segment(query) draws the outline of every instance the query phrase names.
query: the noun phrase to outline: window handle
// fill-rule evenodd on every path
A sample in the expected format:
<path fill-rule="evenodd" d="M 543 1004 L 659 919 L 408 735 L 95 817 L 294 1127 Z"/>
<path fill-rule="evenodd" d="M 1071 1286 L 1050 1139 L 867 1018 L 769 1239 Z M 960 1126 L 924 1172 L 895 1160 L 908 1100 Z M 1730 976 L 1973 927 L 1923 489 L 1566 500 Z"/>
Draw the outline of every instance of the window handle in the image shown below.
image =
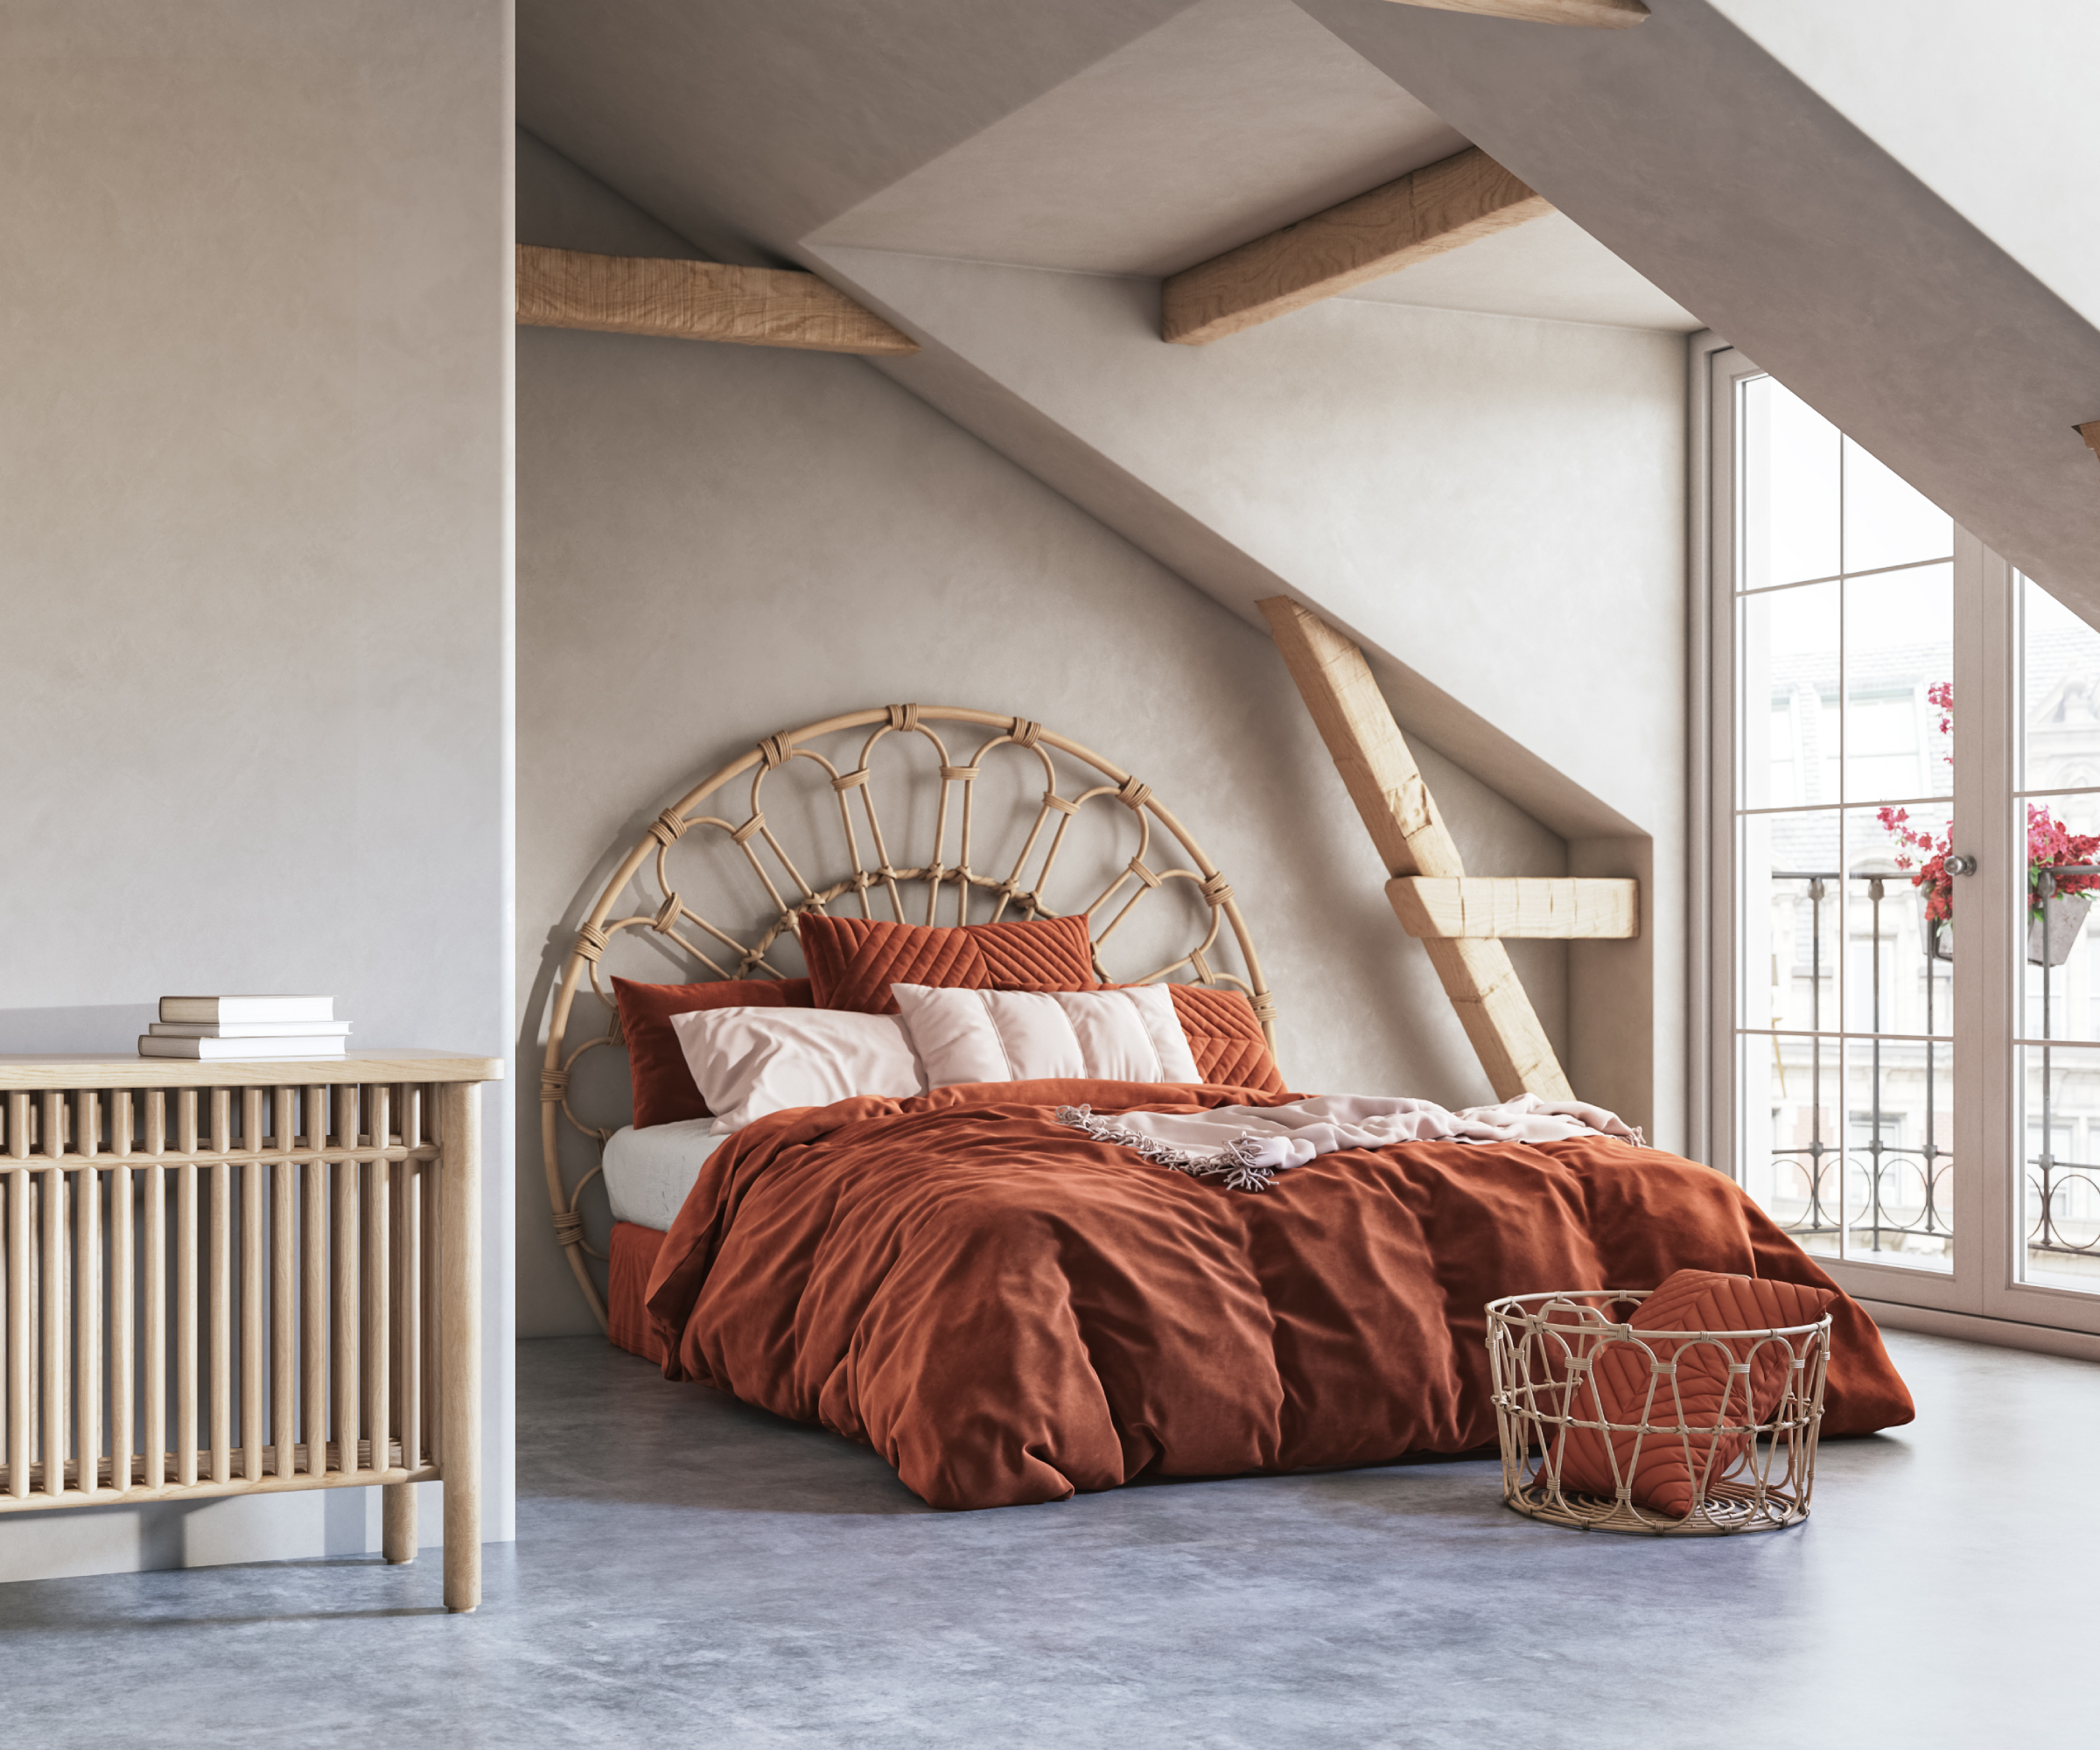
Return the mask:
<path fill-rule="evenodd" d="M 1972 855 L 1950 855 L 1944 859 L 1943 866 L 1947 873 L 1952 876 L 1967 876 L 1977 872 L 1978 865 L 1978 859 Z"/>

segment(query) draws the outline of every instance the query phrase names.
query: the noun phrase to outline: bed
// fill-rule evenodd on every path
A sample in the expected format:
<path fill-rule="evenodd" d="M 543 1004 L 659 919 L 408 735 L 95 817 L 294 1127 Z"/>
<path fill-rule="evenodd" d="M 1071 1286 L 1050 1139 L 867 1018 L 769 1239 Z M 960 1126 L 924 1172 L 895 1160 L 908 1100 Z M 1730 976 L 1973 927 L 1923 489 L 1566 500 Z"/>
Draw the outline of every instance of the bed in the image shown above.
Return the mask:
<path fill-rule="evenodd" d="M 1531 1142 L 1427 1141 L 1335 1149 L 1252 1191 L 1169 1169 L 1072 1116 L 1282 1110 L 1297 1097 L 1273 1060 L 1275 1007 L 1234 890 L 1180 821 L 1133 774 L 1033 722 L 977 710 L 900 705 L 861 711 L 765 738 L 654 817 L 583 916 L 554 992 L 542 1084 L 544 1158 L 558 1237 L 612 1341 L 689 1378 L 872 1446 L 932 1505 L 971 1508 L 1045 1502 L 1152 1474 L 1199 1476 L 1351 1466 L 1491 1444 L 1483 1306 L 1494 1296 L 1584 1285 L 1646 1287 L 1687 1266 L 1835 1286 L 1729 1180 L 1690 1161 L 1593 1132 Z M 751 1024 L 793 1033 L 805 1012 L 918 1026 L 917 990 L 983 990 L 984 1007 L 1131 1005 L 1180 1022 L 1190 1055 L 1159 1051 L 1155 1081 L 1122 1058 L 1011 1058 L 1011 1080 L 950 1080 L 918 1063 L 918 1084 L 848 1078 L 799 1102 L 715 1119 L 697 1092 L 720 1068 L 694 1053 L 695 1032 Z M 1839 1299 L 1824 1432 L 1858 1434 L 1911 1419 L 1911 1401 L 1864 1311 Z M 635 1122 L 597 1124 L 578 1110 L 616 1106 L 625 1054 Z M 602 1180 L 611 1225 L 584 1198 Z"/>

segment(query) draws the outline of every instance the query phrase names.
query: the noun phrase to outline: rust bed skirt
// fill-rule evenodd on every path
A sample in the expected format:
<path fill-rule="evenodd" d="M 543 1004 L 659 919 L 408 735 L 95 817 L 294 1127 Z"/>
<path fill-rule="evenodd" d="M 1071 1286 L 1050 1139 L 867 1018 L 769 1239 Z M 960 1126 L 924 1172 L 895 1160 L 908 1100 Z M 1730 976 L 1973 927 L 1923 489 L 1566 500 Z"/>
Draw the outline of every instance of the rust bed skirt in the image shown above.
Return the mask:
<path fill-rule="evenodd" d="M 613 1344 L 662 1366 L 666 1353 L 653 1327 L 646 1305 L 648 1281 L 664 1236 L 663 1233 L 635 1223 L 615 1222 L 611 1239 L 608 1294 L 608 1334 Z"/>

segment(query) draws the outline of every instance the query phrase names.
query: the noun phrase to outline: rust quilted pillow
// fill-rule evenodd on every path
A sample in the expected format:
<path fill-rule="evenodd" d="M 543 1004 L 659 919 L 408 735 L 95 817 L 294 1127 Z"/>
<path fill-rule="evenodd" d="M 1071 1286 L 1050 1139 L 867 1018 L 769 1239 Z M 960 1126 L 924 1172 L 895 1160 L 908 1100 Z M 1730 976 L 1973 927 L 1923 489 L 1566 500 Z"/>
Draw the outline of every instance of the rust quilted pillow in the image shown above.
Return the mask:
<path fill-rule="evenodd" d="M 1237 990 L 1179 983 L 1169 987 L 1177 1013 L 1203 1082 L 1280 1094 L 1288 1090 L 1250 1000 Z"/>
<path fill-rule="evenodd" d="M 885 920 L 804 914 L 797 928 L 816 1006 L 892 1015 L 900 1012 L 889 989 L 892 982 L 945 988 L 1047 991 L 1091 990 L 1101 987 L 1093 969 L 1088 923 L 1083 915 L 1047 920 L 945 927 L 910 925 Z"/>
<path fill-rule="evenodd" d="M 1676 1363 L 1676 1392 L 1673 1397 L 1669 1376 L 1656 1376 L 1652 1404 L 1648 1398 L 1651 1368 L 1646 1355 L 1627 1342 L 1597 1344 L 1592 1374 L 1597 1393 L 1581 1392 L 1575 1412 L 1586 1419 L 1638 1424 L 1646 1404 L 1648 1426 L 1687 1432 L 1635 1434 L 1572 1428 L 1563 1437 L 1562 1478 L 1564 1490 L 1610 1499 L 1617 1493 L 1617 1480 L 1630 1475 L 1633 1502 L 1678 1519 L 1691 1513 L 1700 1479 L 1718 1480 L 1745 1447 L 1746 1435 L 1716 1433 L 1718 1424 L 1765 1420 L 1773 1413 L 1785 1388 L 1791 1354 L 1785 1339 L 1758 1343 L 1745 1338 L 1729 1344 L 1651 1342 L 1657 1361 Z M 1682 1269 L 1665 1280 L 1627 1323 L 1635 1331 L 1753 1331 L 1814 1323 L 1840 1298 L 1835 1291 L 1725 1273 Z M 1748 1363 L 1747 1376 L 1730 1374 L 1731 1363 Z"/>
<path fill-rule="evenodd" d="M 808 979 L 712 980 L 691 984 L 646 984 L 614 976 L 612 982 L 631 1070 L 634 1128 L 711 1116 L 696 1087 L 670 1019 L 674 1015 L 729 1006 L 815 1006 Z"/>

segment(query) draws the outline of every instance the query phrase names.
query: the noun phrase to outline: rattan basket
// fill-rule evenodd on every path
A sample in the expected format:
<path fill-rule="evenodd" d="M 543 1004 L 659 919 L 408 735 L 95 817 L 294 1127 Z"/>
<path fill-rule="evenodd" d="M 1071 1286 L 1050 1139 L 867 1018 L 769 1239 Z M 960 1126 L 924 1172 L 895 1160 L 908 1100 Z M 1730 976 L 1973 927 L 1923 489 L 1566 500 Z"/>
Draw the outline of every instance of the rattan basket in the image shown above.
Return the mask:
<path fill-rule="evenodd" d="M 1831 1320 L 1765 1331 L 1634 1331 L 1625 1321 L 1651 1291 L 1596 1290 L 1510 1296 L 1488 1305 L 1488 1334 L 1507 1506 L 1531 1517 L 1579 1529 L 1674 1536 L 1712 1536 L 1775 1529 L 1798 1522 L 1809 1515 Z M 1674 1446 L 1690 1473 L 1690 1509 L 1681 1516 L 1634 1499 L 1638 1484 L 1672 1454 L 1656 1442 Z M 1608 1470 L 1613 1494 L 1588 1494 L 1564 1486 L 1563 1466 L 1571 1452 L 1589 1457 L 1593 1484 Z M 1680 1379 L 1720 1381 L 1718 1405 L 1685 1415 Z M 1637 1405 L 1619 1390 L 1615 1420 L 1597 1369 L 1607 1363 L 1615 1380 L 1641 1382 Z"/>

